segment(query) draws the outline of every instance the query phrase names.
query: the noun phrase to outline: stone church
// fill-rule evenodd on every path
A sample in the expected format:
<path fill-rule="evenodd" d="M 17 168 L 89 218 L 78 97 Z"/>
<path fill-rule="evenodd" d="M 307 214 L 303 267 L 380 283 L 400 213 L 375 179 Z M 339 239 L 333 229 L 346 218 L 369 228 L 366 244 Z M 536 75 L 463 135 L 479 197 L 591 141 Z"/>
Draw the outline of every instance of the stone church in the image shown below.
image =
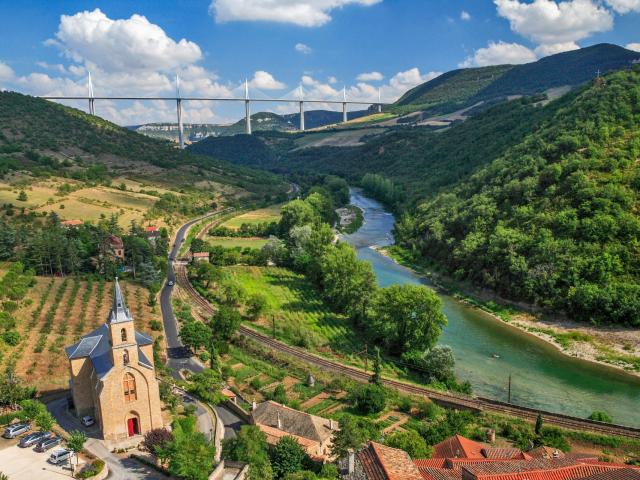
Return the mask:
<path fill-rule="evenodd" d="M 81 338 L 79 342 L 66 348 L 70 369 L 70 384 L 76 415 L 80 417 L 90 415 L 94 417 L 104 439 L 111 442 L 125 442 L 152 429 L 163 427 L 158 385 L 153 362 L 153 342 L 150 337 L 135 330 L 133 319 L 125 303 L 117 278 L 115 278 L 113 304 L 105 324 Z"/>

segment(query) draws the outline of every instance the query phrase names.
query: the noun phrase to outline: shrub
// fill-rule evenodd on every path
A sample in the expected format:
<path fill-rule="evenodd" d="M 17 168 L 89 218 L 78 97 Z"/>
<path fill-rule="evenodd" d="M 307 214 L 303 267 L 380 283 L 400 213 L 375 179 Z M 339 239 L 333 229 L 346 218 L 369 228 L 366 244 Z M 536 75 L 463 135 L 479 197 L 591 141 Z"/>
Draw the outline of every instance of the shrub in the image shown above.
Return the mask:
<path fill-rule="evenodd" d="M 349 395 L 349 400 L 356 411 L 365 415 L 378 413 L 384 409 L 386 405 L 387 393 L 384 388 L 375 384 L 369 384 L 367 385 L 358 385 L 352 389 Z"/>
<path fill-rule="evenodd" d="M 162 324 L 160 321 L 156 320 L 152 320 L 150 323 L 150 327 L 152 331 L 162 331 Z"/>
<path fill-rule="evenodd" d="M 20 341 L 20 335 L 17 331 L 13 330 L 2 333 L 2 338 L 4 342 L 11 346 L 16 346 Z"/>
<path fill-rule="evenodd" d="M 602 411 L 595 411 L 594 410 L 588 418 L 588 419 L 607 423 L 612 423 L 613 421 L 612 417 L 606 412 Z"/>

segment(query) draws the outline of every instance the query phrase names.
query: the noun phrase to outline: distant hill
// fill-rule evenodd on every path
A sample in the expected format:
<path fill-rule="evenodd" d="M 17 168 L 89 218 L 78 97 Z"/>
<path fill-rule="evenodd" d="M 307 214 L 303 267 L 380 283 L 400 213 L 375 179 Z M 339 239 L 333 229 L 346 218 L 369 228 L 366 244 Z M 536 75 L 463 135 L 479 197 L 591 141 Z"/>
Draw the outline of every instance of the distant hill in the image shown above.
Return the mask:
<path fill-rule="evenodd" d="M 391 112 L 402 113 L 423 109 L 432 114 L 447 113 L 471 106 L 479 102 L 491 103 L 514 96 L 539 94 L 553 88 L 565 86 L 576 87 L 595 77 L 599 71 L 601 75 L 616 70 L 627 68 L 640 58 L 640 54 L 612 44 L 600 44 L 550 56 L 531 63 L 513 66 L 509 65 L 454 70 L 410 90 L 389 108 Z"/>
<path fill-rule="evenodd" d="M 233 165 L 209 156 L 198 155 L 176 149 L 174 145 L 166 141 L 150 138 L 81 111 L 41 99 L 12 92 L 0 92 L 0 175 L 13 171 L 24 170 L 40 175 L 72 176 L 85 179 L 92 166 L 101 166 L 100 171 L 124 173 L 142 178 L 146 176 L 162 176 L 173 184 L 191 185 L 200 180 L 209 180 L 259 193 L 276 190 L 281 186 L 274 176 Z"/>
<path fill-rule="evenodd" d="M 245 133 L 245 122 L 244 118 L 230 125 L 210 124 L 183 124 L 184 138 L 189 142 L 194 143 L 207 137 L 231 136 Z M 299 113 L 281 115 L 270 112 L 259 112 L 252 115 L 252 131 L 272 131 L 287 132 L 299 130 Z M 152 137 L 165 139 L 178 142 L 178 127 L 177 123 L 152 123 L 126 127 L 138 133 Z M 342 112 L 323 110 L 310 110 L 305 112 L 305 129 L 311 129 L 342 122 Z M 349 119 L 358 118 L 368 114 L 367 110 L 349 112 Z"/>

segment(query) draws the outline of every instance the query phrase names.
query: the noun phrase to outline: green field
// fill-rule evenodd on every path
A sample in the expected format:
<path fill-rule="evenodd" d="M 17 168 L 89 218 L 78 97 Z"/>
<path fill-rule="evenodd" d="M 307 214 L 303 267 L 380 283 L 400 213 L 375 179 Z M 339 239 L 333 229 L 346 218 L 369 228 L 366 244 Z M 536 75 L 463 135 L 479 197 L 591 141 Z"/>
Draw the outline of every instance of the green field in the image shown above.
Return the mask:
<path fill-rule="evenodd" d="M 233 266 L 224 268 L 226 272 L 242 286 L 248 295 L 259 293 L 266 296 L 269 308 L 268 313 L 260 320 L 248 323 L 251 327 L 273 336 L 274 321 L 276 338 L 287 343 L 326 355 L 339 358 L 348 363 L 359 366 L 363 366 L 363 357 L 361 353 L 364 347 L 362 335 L 354 332 L 346 317 L 332 312 L 307 279 L 303 276 L 285 268 Z M 403 377 L 402 373 L 392 362 L 383 362 L 385 374 Z"/>
<path fill-rule="evenodd" d="M 242 224 L 255 224 L 267 222 L 275 222 L 279 221 L 281 216 L 280 211 L 282 205 L 280 204 L 252 211 L 243 214 L 235 217 L 223 223 L 221 226 L 233 229 L 239 229 Z"/>
<path fill-rule="evenodd" d="M 262 248 L 266 244 L 268 240 L 263 238 L 255 238 L 233 237 L 209 237 L 207 241 L 209 245 L 216 246 L 222 246 L 226 248 L 232 248 L 236 247 L 245 248 Z"/>

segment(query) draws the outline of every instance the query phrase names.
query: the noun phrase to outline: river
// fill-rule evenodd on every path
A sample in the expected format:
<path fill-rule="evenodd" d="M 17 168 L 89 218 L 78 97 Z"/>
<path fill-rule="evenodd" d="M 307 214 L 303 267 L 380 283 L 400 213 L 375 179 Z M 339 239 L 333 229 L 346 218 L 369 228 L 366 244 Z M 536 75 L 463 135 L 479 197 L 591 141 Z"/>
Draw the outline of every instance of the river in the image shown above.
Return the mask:
<path fill-rule="evenodd" d="M 440 294 L 448 323 L 440 338 L 440 343 L 452 347 L 456 360 L 456 371 L 460 379 L 470 381 L 476 395 L 506 401 L 509 374 L 512 378 L 511 403 L 585 418 L 595 410 L 607 411 L 617 423 L 640 427 L 640 380 L 617 370 L 566 356 L 544 341 L 509 326 L 489 315 L 465 304 L 448 295 Z M 411 283 L 429 285 L 429 281 L 412 270 L 402 266 L 370 247 L 393 244 L 392 231 L 395 219 L 380 203 L 366 197 L 356 190 L 351 190 L 351 203 L 364 210 L 364 225 L 352 235 L 343 235 L 343 239 L 356 248 L 359 258 L 371 262 L 380 286 Z"/>

